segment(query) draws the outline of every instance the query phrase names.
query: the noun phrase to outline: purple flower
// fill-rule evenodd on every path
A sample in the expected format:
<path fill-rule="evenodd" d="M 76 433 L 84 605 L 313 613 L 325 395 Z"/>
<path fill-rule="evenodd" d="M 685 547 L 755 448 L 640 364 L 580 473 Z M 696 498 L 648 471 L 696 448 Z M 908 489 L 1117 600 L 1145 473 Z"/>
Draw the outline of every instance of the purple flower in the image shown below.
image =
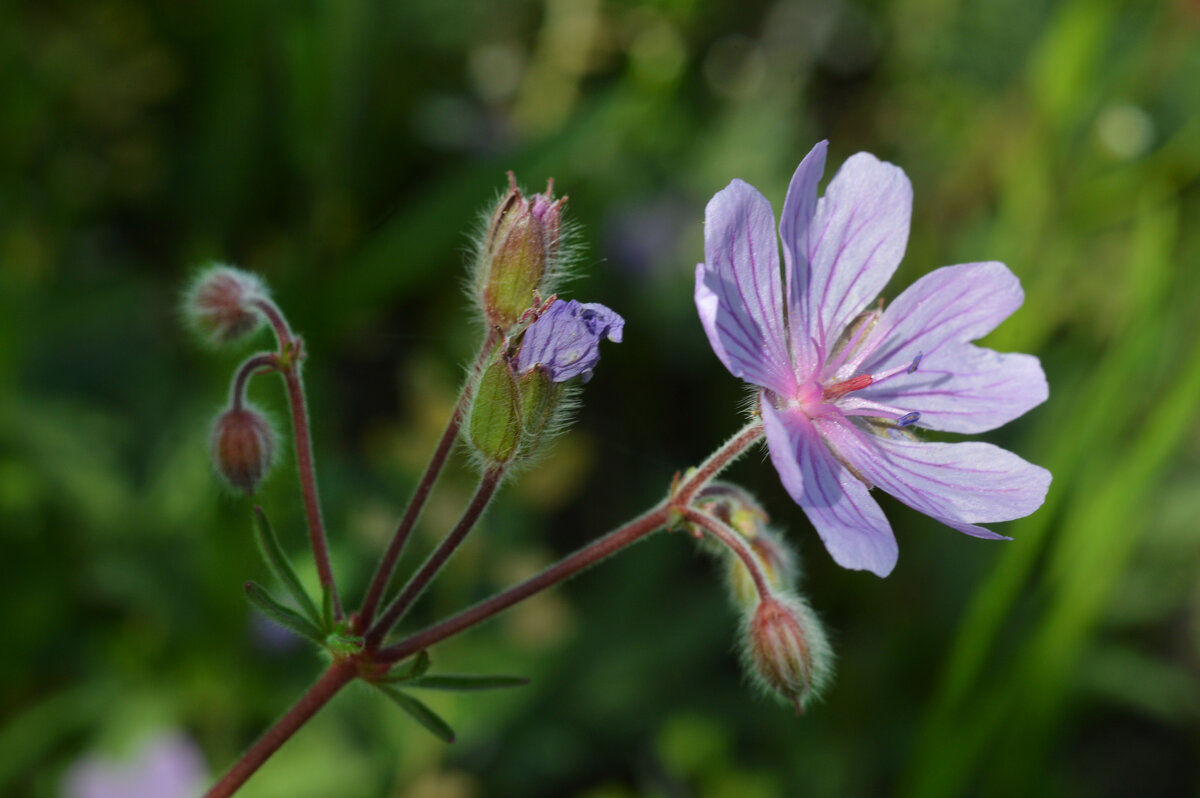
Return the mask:
<path fill-rule="evenodd" d="M 593 369 L 599 360 L 599 340 L 605 337 L 614 342 L 621 342 L 624 323 L 623 318 L 605 306 L 597 303 L 580 303 L 576 300 L 556 301 L 526 330 L 517 360 L 517 372 L 524 374 L 540 366 L 548 372 L 553 382 L 563 382 L 579 375 L 585 382 L 590 379 Z"/>
<path fill-rule="evenodd" d="M 75 762 L 65 774 L 61 787 L 62 798 L 196 798 L 201 795 L 208 778 L 203 756 L 194 742 L 182 733 L 168 733 L 144 742 L 134 759 L 124 763 L 98 755 L 89 755 Z"/>
<path fill-rule="evenodd" d="M 886 309 L 869 307 L 894 272 L 905 250 L 911 213 L 911 185 L 901 169 L 862 152 L 847 160 L 818 201 L 817 185 L 823 173 L 827 142 L 820 142 L 802 161 L 791 180 L 778 230 L 785 257 L 781 279 L 773 211 L 766 197 L 739 179 L 714 196 L 706 208 L 705 263 L 696 267 L 695 302 L 714 352 L 733 374 L 761 388 L 758 401 L 771 458 L 788 493 L 805 511 L 834 559 L 842 566 L 888 575 L 899 554 L 890 525 L 869 490 L 876 485 L 911 507 L 961 532 L 981 538 L 1005 539 L 975 524 L 1027 516 L 1042 504 L 1051 478 L 1049 472 L 989 443 L 920 442 L 912 428 L 960 433 L 984 432 L 1016 418 L 1048 398 L 1048 388 L 1038 359 L 1030 355 L 998 353 L 969 343 L 991 331 L 1021 305 L 1024 296 L 1016 277 L 1000 262 L 971 263 L 940 268 L 917 280 Z"/>

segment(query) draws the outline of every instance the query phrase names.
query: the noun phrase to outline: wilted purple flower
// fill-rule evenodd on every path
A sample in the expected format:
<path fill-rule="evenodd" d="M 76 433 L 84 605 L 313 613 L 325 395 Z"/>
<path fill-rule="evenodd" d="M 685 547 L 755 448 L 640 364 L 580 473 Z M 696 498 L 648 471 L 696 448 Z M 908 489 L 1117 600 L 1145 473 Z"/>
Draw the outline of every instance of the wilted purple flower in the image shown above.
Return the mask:
<path fill-rule="evenodd" d="M 517 360 L 517 373 L 526 373 L 539 366 L 545 367 L 553 382 L 563 382 L 580 375 L 585 382 L 590 379 L 593 369 L 599 360 L 599 342 L 602 337 L 617 343 L 622 340 L 624 321 L 622 317 L 602 304 L 560 300 L 554 302 L 525 332 Z"/>
<path fill-rule="evenodd" d="M 876 485 L 915 509 L 961 532 L 981 538 L 1003 538 L 975 524 L 1024 517 L 1042 504 L 1051 478 L 1049 472 L 989 443 L 920 442 L 910 427 L 961 433 L 985 432 L 1017 417 L 1048 398 L 1048 388 L 1038 359 L 1025 354 L 1002 354 L 968 343 L 988 333 L 1022 304 L 1024 295 L 1015 276 L 1000 262 L 973 263 L 940 268 L 917 280 L 886 309 L 867 309 L 895 271 L 906 247 L 911 211 L 911 185 L 902 170 L 863 152 L 849 158 L 818 201 L 816 187 L 823 173 L 827 142 L 821 142 L 802 160 L 791 181 L 778 230 L 783 246 L 785 279 L 781 281 L 773 211 L 766 197 L 739 179 L 713 197 L 706 210 L 705 263 L 697 266 L 695 301 L 714 352 L 734 375 L 762 388 L 758 402 L 772 461 L 790 495 L 806 512 L 834 559 L 843 566 L 888 575 L 897 560 L 897 545 L 888 522 L 868 490 Z"/>
<path fill-rule="evenodd" d="M 145 742 L 134 759 L 124 764 L 98 755 L 90 755 L 75 762 L 65 774 L 61 787 L 62 798 L 196 798 L 202 793 L 208 777 L 203 757 L 195 743 L 184 734 L 170 733 Z"/>

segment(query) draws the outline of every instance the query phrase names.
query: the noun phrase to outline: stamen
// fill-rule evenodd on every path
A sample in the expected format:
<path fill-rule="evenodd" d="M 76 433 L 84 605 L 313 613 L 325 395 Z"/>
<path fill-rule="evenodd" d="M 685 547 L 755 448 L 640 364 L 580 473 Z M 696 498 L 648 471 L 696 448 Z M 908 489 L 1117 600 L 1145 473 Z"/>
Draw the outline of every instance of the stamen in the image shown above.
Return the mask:
<path fill-rule="evenodd" d="M 909 367 L 907 371 L 908 374 L 912 374 L 916 372 L 919 365 L 923 357 L 923 353 L 919 353 L 914 359 L 912 363 Z"/>
<path fill-rule="evenodd" d="M 823 397 L 826 402 L 833 401 L 851 392 L 863 389 L 872 384 L 873 380 L 872 375 L 862 374 L 824 388 Z"/>
<path fill-rule="evenodd" d="M 899 418 L 896 423 L 898 427 L 903 428 L 915 423 L 920 417 L 920 412 L 912 411 Z"/>

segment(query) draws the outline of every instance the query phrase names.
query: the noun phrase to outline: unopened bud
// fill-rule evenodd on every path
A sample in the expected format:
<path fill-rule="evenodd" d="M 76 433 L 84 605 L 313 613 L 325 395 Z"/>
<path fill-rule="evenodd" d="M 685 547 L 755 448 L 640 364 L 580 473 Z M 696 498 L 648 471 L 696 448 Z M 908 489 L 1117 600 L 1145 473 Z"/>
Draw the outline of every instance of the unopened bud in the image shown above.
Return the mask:
<path fill-rule="evenodd" d="M 527 200 L 517 186 L 513 174 L 509 173 L 510 188 L 494 211 L 481 254 L 480 275 L 480 300 L 491 326 L 507 330 L 517 323 L 535 302 L 535 292 L 544 292 L 557 270 L 560 252 L 561 214 L 565 198 L 554 200 L 552 181 L 545 192 Z"/>
<path fill-rule="evenodd" d="M 274 458 L 275 448 L 274 432 L 266 418 L 255 410 L 243 407 L 239 409 L 228 409 L 219 416 L 214 426 L 211 438 L 211 447 L 214 466 L 220 475 L 233 487 L 251 494 L 269 470 Z"/>
<path fill-rule="evenodd" d="M 267 292 L 260 279 L 253 274 L 231 267 L 217 264 L 209 267 L 200 273 L 187 292 L 184 305 L 185 315 L 197 330 L 215 344 L 230 343 L 256 330 L 265 319 L 254 303 L 267 297 Z"/>
<path fill-rule="evenodd" d="M 743 630 L 743 646 L 745 663 L 752 676 L 770 693 L 792 704 L 799 714 L 805 705 L 820 692 L 832 672 L 832 654 L 821 624 L 804 600 L 794 594 L 780 593 L 765 599 L 746 618 Z"/>
<path fill-rule="evenodd" d="M 523 450 L 525 454 L 532 454 L 538 447 L 557 414 L 558 408 L 562 400 L 563 384 L 553 382 L 547 370 L 541 367 L 536 367 L 518 377 L 518 386 L 520 397 L 520 408 L 524 435 Z"/>
<path fill-rule="evenodd" d="M 507 357 L 499 356 L 484 370 L 476 387 L 467 427 L 468 437 L 478 453 L 488 465 L 502 464 L 512 459 L 521 443 L 522 427 L 517 384 Z"/>
<path fill-rule="evenodd" d="M 736 484 L 719 481 L 715 481 L 706 485 L 697 495 L 694 501 L 698 508 L 712 515 L 733 528 L 748 539 L 753 539 L 769 520 L 769 516 L 755 497 L 750 493 Z"/>
<path fill-rule="evenodd" d="M 616 342 L 622 341 L 624 321 L 622 317 L 602 304 L 557 300 L 525 331 L 516 360 L 517 372 L 523 375 L 539 367 L 544 369 L 554 383 L 564 382 L 578 376 L 587 382 L 600 358 L 599 342 L 603 338 Z"/>

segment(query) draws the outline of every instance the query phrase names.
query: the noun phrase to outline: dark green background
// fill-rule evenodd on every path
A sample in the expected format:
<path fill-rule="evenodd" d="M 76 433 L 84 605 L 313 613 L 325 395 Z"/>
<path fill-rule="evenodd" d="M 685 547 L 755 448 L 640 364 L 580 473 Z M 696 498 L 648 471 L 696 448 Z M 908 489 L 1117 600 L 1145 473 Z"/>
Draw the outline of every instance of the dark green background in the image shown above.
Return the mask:
<path fill-rule="evenodd" d="M 409 621 L 422 625 L 510 583 L 640 511 L 738 426 L 743 390 L 709 351 L 690 298 L 705 201 L 735 176 L 757 185 L 778 207 L 794 166 L 818 138 L 831 139 L 830 170 L 860 148 L 902 165 L 915 185 L 914 230 L 890 296 L 937 265 L 999 258 L 1024 281 L 1026 305 L 986 343 L 1043 357 L 1051 401 L 987 438 L 1055 472 L 1048 503 L 1031 518 L 1001 526 L 1012 544 L 969 540 L 884 498 L 901 543 L 900 565 L 888 579 L 837 569 L 763 457 L 749 456 L 730 476 L 756 491 L 805 560 L 805 592 L 829 625 L 840 666 L 827 700 L 799 719 L 746 686 L 733 653 L 737 620 L 714 568 L 682 537 L 663 535 L 433 653 L 439 669 L 529 674 L 532 686 L 500 694 L 430 696 L 461 737 L 447 748 L 364 687 L 347 691 L 268 763 L 245 796 L 528 796 L 758 798 L 808 796 L 1194 795 L 1200 722 L 1200 489 L 1197 178 L 1200 174 L 1200 7 L 1194 2 L 1038 2 L 623 2 L 607 1 L 115 2 L 0 3 L 0 793 L 55 796 L 64 768 L 86 752 L 128 756 L 148 736 L 184 729 L 218 774 L 321 670 L 317 655 L 264 633 L 241 596 L 244 580 L 268 578 L 251 541 L 248 502 L 220 490 L 206 460 L 206 433 L 241 351 L 207 352 L 181 329 L 177 298 L 196 266 L 216 258 L 262 273 L 306 342 L 317 459 L 338 574 L 349 597 L 358 595 L 447 415 L 476 331 L 461 289 L 469 232 L 511 168 L 534 191 L 553 175 L 580 230 L 576 298 L 607 303 L 626 317 L 625 343 L 607 347 L 574 429 L 501 500 Z M 260 498 L 311 581 L 289 451 Z M 461 457 L 433 497 L 407 565 L 449 528 L 474 481 Z M 279 385 L 264 380 L 251 394 L 282 421 Z"/>

